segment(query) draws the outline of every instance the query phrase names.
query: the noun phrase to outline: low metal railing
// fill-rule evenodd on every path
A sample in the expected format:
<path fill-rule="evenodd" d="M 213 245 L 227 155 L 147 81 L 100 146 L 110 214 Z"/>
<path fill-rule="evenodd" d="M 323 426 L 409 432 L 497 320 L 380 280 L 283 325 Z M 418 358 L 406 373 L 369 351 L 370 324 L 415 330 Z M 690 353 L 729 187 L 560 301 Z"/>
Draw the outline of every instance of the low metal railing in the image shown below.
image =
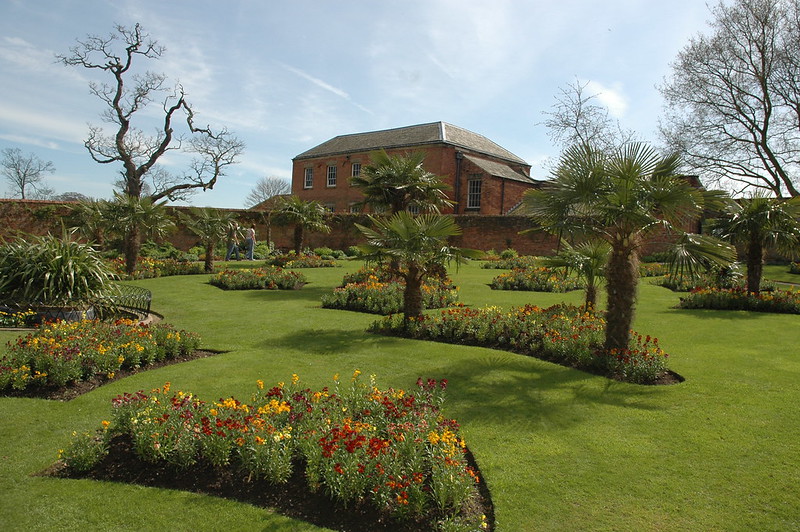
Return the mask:
<path fill-rule="evenodd" d="M 150 313 L 152 298 L 152 291 L 137 286 L 129 285 L 115 284 L 108 294 L 89 302 L 85 301 L 74 302 L 58 306 L 35 303 L 24 303 L 9 301 L 0 301 L 0 310 L 9 313 L 24 311 L 30 308 L 38 314 L 35 323 L 45 320 L 50 321 L 58 320 L 73 321 L 85 319 L 111 319 L 122 316 L 134 316 L 139 319 L 145 319 Z"/>
<path fill-rule="evenodd" d="M 119 309 L 134 313 L 141 318 L 145 317 L 150 313 L 152 298 L 152 291 L 137 286 L 129 285 L 121 285 L 119 284 L 114 287 L 117 292 L 97 300 L 97 306 L 112 309 Z"/>

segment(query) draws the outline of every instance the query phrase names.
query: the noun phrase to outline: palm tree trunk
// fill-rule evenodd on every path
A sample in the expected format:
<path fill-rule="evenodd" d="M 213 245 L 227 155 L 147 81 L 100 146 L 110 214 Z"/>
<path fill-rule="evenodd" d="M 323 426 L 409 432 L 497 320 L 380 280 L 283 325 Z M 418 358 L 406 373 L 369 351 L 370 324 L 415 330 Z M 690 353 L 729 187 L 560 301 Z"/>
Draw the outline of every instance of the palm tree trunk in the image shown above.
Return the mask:
<path fill-rule="evenodd" d="M 762 276 L 764 250 L 758 238 L 754 237 L 749 242 L 746 253 L 747 273 L 747 291 L 757 295 L 760 291 L 760 284 Z"/>
<path fill-rule="evenodd" d="M 597 298 L 598 296 L 597 285 L 593 283 L 587 283 L 585 295 L 585 311 L 589 312 L 596 308 Z"/>
<path fill-rule="evenodd" d="M 132 276 L 134 274 L 136 267 L 139 253 L 141 246 L 141 237 L 139 228 L 134 226 L 128 232 L 125 237 L 124 242 L 125 268 L 127 274 Z"/>
<path fill-rule="evenodd" d="M 405 280 L 404 303 L 404 319 L 407 320 L 411 318 L 422 316 L 423 308 L 422 283 L 423 277 L 422 273 L 417 265 L 409 264 L 408 273 Z"/>
<path fill-rule="evenodd" d="M 613 244 L 606 273 L 608 302 L 607 300 L 605 349 L 610 352 L 612 349 L 621 350 L 628 348 L 636 298 L 638 277 L 638 257 L 635 246 L 628 238 Z"/>
<path fill-rule="evenodd" d="M 204 271 L 207 273 L 213 273 L 213 264 L 214 242 L 207 242 L 205 250 Z"/>
<path fill-rule="evenodd" d="M 296 224 L 294 230 L 294 244 L 295 248 L 294 249 L 296 254 L 299 255 L 301 254 L 303 243 L 303 228 L 301 224 Z"/>

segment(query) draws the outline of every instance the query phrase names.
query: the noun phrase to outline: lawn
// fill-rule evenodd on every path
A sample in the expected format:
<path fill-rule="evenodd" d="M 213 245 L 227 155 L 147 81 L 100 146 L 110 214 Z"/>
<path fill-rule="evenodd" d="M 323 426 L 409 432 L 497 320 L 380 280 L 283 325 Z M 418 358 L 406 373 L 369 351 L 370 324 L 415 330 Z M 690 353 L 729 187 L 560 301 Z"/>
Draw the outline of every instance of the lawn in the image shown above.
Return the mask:
<path fill-rule="evenodd" d="M 92 429 L 108 415 L 111 397 L 119 393 L 154 388 L 170 380 L 173 390 L 187 390 L 207 398 L 251 395 L 257 378 L 267 382 L 288 381 L 294 372 L 311 388 L 330 384 L 334 373 L 348 374 L 357 368 L 367 374 L 376 374 L 382 387 L 412 388 L 418 376 L 449 380 L 446 414 L 457 419 L 492 493 L 498 530 L 788 530 L 800 528 L 800 475 L 796 463 L 800 452 L 800 362 L 797 351 L 799 316 L 673 309 L 680 295 L 642 280 L 635 330 L 658 337 L 671 356 L 669 367 L 687 379 L 674 386 L 644 386 L 615 382 L 549 363 L 501 351 L 376 336 L 363 331 L 376 316 L 321 308 L 320 297 L 362 264 L 344 261 L 341 268 L 303 269 L 309 283 L 300 291 L 224 291 L 207 284 L 208 275 L 160 278 L 134 282 L 153 291 L 153 308 L 177 327 L 201 333 L 204 347 L 227 351 L 221 355 L 145 372 L 112 383 L 67 403 L 0 397 L 0 530 L 320 530 L 262 508 L 197 494 L 83 480 L 67 480 L 33 476 L 51 464 L 74 430 Z M 498 272 L 471 264 L 451 272 L 465 304 L 504 306 L 582 301 L 581 291 L 564 294 L 493 291 L 487 285 Z M 12 340 L 16 334 L 2 331 L 0 341 Z"/>

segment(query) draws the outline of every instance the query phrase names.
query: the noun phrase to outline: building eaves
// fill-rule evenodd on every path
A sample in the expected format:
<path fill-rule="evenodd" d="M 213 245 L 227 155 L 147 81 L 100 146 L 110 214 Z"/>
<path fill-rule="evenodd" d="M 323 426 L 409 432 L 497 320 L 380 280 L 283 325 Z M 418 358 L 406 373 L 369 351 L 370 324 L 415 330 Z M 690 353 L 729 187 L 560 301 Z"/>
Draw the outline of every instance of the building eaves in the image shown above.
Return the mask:
<path fill-rule="evenodd" d="M 465 155 L 464 158 L 480 168 L 490 175 L 527 183 L 536 183 L 536 180 L 526 175 L 516 171 L 507 165 L 498 162 Z"/>
<path fill-rule="evenodd" d="M 529 166 L 527 162 L 483 136 L 459 127 L 443 122 L 429 123 L 377 131 L 337 136 L 296 156 L 294 160 L 298 160 L 385 149 L 410 148 L 434 144 L 446 144 L 469 151 L 509 161 L 511 163 Z"/>

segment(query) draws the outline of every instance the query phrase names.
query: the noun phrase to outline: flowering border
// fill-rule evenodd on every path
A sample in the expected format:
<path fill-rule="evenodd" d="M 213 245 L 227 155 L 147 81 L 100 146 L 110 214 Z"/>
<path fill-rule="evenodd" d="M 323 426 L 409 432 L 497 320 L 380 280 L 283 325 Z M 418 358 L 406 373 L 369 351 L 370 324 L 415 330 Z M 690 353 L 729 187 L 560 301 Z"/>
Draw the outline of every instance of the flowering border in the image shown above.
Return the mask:
<path fill-rule="evenodd" d="M 441 416 L 447 380 L 419 379 L 414 394 L 398 389 L 379 390 L 372 375 L 366 384 L 357 369 L 347 384 L 334 375 L 334 386 L 316 391 L 301 387 L 296 374 L 289 385 L 281 383 L 267 390 L 262 380 L 248 404 L 231 397 L 208 403 L 185 391 L 171 392 L 169 383 L 146 394 L 142 391 L 116 396 L 112 401 L 111 421 L 105 420 L 96 432 L 73 433 L 71 445 L 59 451 L 59 460 L 71 473 L 92 470 L 109 451 L 109 442 L 116 437 L 129 437 L 138 457 L 151 464 L 168 464 L 184 469 L 204 463 L 216 468 L 229 468 L 243 480 L 260 478 L 277 485 L 284 484 L 298 466 L 303 464 L 310 491 L 323 491 L 343 506 L 368 504 L 389 519 L 425 521 L 442 530 L 487 530 L 487 517 L 475 509 L 481 508 L 477 486 L 481 477 L 465 460 L 466 446 L 456 421 Z"/>

